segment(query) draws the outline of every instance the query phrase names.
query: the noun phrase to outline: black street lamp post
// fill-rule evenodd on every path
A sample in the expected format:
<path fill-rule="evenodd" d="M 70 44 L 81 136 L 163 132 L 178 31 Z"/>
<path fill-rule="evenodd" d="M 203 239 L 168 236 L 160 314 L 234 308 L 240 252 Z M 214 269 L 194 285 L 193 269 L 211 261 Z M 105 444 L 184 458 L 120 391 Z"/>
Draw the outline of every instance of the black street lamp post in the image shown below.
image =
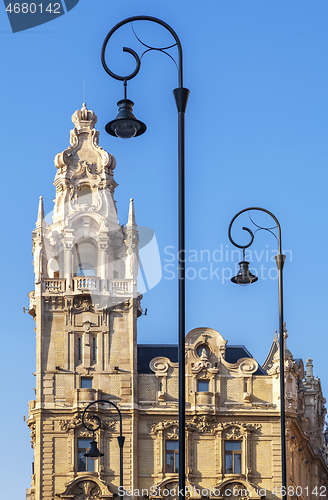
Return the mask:
<path fill-rule="evenodd" d="M 184 256 L 185 252 L 185 112 L 189 94 L 189 90 L 183 86 L 183 56 L 181 43 L 175 31 L 165 22 L 157 18 L 149 16 L 134 16 L 121 21 L 112 28 L 107 35 L 103 44 L 101 58 L 105 71 L 116 80 L 123 81 L 124 87 L 124 99 L 118 102 L 119 112 L 115 119 L 109 122 L 105 128 L 110 135 L 122 138 L 130 138 L 143 134 L 146 130 L 146 125 L 136 119 L 132 111 L 134 103 L 127 98 L 127 81 L 135 77 L 139 72 L 142 56 L 149 51 L 155 50 L 164 53 L 173 59 L 166 51 L 176 45 L 178 52 L 178 62 L 176 63 L 178 71 L 178 88 L 173 90 L 178 113 L 178 257 L 178 360 L 179 370 L 178 374 L 179 392 L 179 492 L 179 499 L 184 498 L 185 488 L 185 260 Z M 134 57 L 136 64 L 134 71 L 125 77 L 113 73 L 108 67 L 105 60 L 105 53 L 108 41 L 119 28 L 128 23 L 132 25 L 133 21 L 148 21 L 156 23 L 168 30 L 176 42 L 168 47 L 156 48 L 145 44 L 135 35 L 137 39 L 146 49 L 140 58 L 132 48 L 123 47 L 123 51 L 129 53 Z"/>
<path fill-rule="evenodd" d="M 275 257 L 278 270 L 278 284 L 279 306 L 279 337 L 280 359 L 280 393 L 281 437 L 281 455 L 282 477 L 282 498 L 286 499 L 286 449 L 285 426 L 285 401 L 284 366 L 284 330 L 283 307 L 283 269 L 286 256 L 282 254 L 282 248 L 281 227 L 277 218 L 269 211 L 265 209 L 257 207 L 251 207 L 242 210 L 234 216 L 230 223 L 228 233 L 230 241 L 235 247 L 243 249 L 243 261 L 239 262 L 240 269 L 236 276 L 230 280 L 234 283 L 245 285 L 257 281 L 257 277 L 251 274 L 248 267 L 250 263 L 245 260 L 245 249 L 251 246 L 254 240 L 254 234 L 248 227 L 241 228 L 248 232 L 251 237 L 250 242 L 246 245 L 239 245 L 233 239 L 231 233 L 232 226 L 234 222 L 241 214 L 255 210 L 263 212 L 271 216 L 277 225 L 269 228 L 259 226 L 250 219 L 257 228 L 255 233 L 260 230 L 266 230 L 275 236 L 278 241 L 278 253 Z M 278 229 L 278 239 L 272 230 L 276 228 Z"/>
<path fill-rule="evenodd" d="M 88 452 L 83 455 L 93 460 L 105 455 L 98 450 L 97 443 L 95 439 L 95 433 L 101 426 L 101 421 L 98 415 L 94 414 L 86 416 L 86 413 L 90 407 L 96 404 L 103 403 L 109 404 L 114 407 L 117 411 L 119 415 L 120 427 L 120 433 L 117 438 L 120 450 L 120 491 L 122 495 L 123 489 L 123 447 L 125 438 L 122 434 L 122 415 L 120 410 L 117 405 L 107 400 L 103 400 L 99 399 L 87 405 L 83 412 L 82 417 L 82 423 L 85 428 L 93 433 L 93 437 L 92 439 L 90 448 Z M 87 421 L 97 421 L 97 425 L 88 426 Z"/>

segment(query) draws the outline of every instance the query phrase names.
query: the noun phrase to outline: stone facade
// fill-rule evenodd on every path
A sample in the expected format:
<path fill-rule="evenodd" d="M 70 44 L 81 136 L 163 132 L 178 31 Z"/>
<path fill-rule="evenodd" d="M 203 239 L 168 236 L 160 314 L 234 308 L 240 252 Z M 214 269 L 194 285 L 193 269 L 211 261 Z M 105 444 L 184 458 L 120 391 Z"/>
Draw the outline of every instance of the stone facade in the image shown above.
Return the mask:
<path fill-rule="evenodd" d="M 82 411 L 88 403 L 100 399 L 110 400 L 119 406 L 123 416 L 124 452 L 123 456 L 124 486 L 130 495 L 157 498 L 173 497 L 177 486 L 178 386 L 177 346 L 137 345 L 137 318 L 142 313 L 137 286 L 139 238 L 132 199 L 126 226 L 119 225 L 114 197 L 116 185 L 114 178 L 115 159 L 98 145 L 97 117 L 85 105 L 74 113 L 69 147 L 55 158 L 57 173 L 55 178 L 56 196 L 52 223 L 45 222 L 42 197 L 33 238 L 35 289 L 30 294 L 30 313 L 36 321 L 36 399 L 30 402 L 28 424 L 31 430 L 31 442 L 34 449 L 34 474 L 26 498 L 30 500 L 51 500 L 60 499 L 89 500 L 110 498 L 117 493 L 119 484 L 119 451 L 117 440 L 119 429 L 115 412 L 100 404 L 96 409 L 102 423 L 96 434 L 97 445 L 105 455 L 92 463 L 84 457 L 84 450 L 93 435 L 82 426 Z M 276 336 L 262 368 L 243 346 L 229 346 L 221 334 L 211 328 L 195 328 L 186 337 L 186 480 L 190 499 L 241 497 L 253 499 L 280 497 L 281 477 L 279 399 L 279 345 Z M 325 408 L 319 379 L 313 377 L 312 359 L 307 359 L 305 373 L 302 360 L 295 359 L 286 347 L 285 353 L 288 497 L 313 498 L 326 496 L 328 470 L 324 430 Z"/>

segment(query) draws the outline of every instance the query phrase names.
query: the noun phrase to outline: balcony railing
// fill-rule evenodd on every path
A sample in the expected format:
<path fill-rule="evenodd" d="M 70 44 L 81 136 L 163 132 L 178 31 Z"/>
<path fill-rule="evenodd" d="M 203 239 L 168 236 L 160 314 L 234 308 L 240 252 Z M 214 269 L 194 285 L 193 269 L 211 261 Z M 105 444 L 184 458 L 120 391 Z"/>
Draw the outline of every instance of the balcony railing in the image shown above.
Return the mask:
<path fill-rule="evenodd" d="M 96 277 L 89 277 L 83 276 L 81 277 L 74 277 L 73 280 L 73 287 L 74 291 L 97 291 L 99 290 L 99 286 L 100 278 Z"/>
<path fill-rule="evenodd" d="M 66 281 L 65 279 L 53 278 L 49 278 L 45 280 L 44 281 L 44 290 L 45 292 L 54 293 L 60 293 L 65 291 L 66 286 Z"/>
<path fill-rule="evenodd" d="M 126 294 L 132 293 L 131 292 L 131 285 L 132 281 L 129 279 L 123 279 L 119 280 L 110 280 L 109 283 L 110 287 L 109 290 L 115 293 Z"/>
<path fill-rule="evenodd" d="M 117 295 L 128 295 L 132 293 L 132 279 L 123 279 L 101 280 L 99 277 L 89 276 L 72 277 L 73 292 L 80 292 L 86 291 L 95 292 L 101 292 L 105 291 Z M 62 293 L 66 291 L 66 279 L 62 278 L 48 278 L 43 280 L 43 292 L 51 294 L 58 293 Z"/>

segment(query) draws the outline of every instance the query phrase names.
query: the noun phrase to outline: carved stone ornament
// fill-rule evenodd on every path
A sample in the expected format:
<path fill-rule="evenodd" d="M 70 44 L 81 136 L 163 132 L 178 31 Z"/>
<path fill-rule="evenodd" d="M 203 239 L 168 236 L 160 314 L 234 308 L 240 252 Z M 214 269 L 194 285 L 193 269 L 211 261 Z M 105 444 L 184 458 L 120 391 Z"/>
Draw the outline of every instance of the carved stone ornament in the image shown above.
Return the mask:
<path fill-rule="evenodd" d="M 78 483 L 78 484 L 73 491 L 74 496 L 73 498 L 77 500 L 90 500 L 97 499 L 101 498 L 101 493 L 99 487 L 94 482 L 90 481 L 85 481 Z"/>
<path fill-rule="evenodd" d="M 91 297 L 74 297 L 74 306 L 73 304 L 74 309 L 80 312 L 84 312 L 88 311 L 90 312 L 94 312 L 94 310 L 92 302 Z"/>
<path fill-rule="evenodd" d="M 263 425 L 259 424 L 233 422 L 228 423 L 219 423 L 216 428 L 216 430 L 225 431 L 225 439 L 239 439 L 247 432 L 251 432 L 258 433 Z"/>
<path fill-rule="evenodd" d="M 242 436 L 240 428 L 236 426 L 231 426 L 227 432 L 225 434 L 225 438 L 228 440 L 237 440 L 241 438 Z"/>
<path fill-rule="evenodd" d="M 169 366 L 176 368 L 178 365 L 178 363 L 174 363 L 169 360 L 168 358 L 160 356 L 152 359 L 149 364 L 150 368 L 157 376 L 161 376 L 165 375 L 168 371 Z"/>
<path fill-rule="evenodd" d="M 249 490 L 242 484 L 238 482 L 234 482 L 229 484 L 228 484 L 223 491 L 223 497 L 239 497 L 237 498 L 244 497 L 249 497 Z"/>
<path fill-rule="evenodd" d="M 207 416 L 208 415 L 199 416 L 197 415 L 192 418 L 191 422 L 186 423 L 186 428 L 189 430 L 195 430 L 201 433 L 213 433 L 216 427 L 216 422 L 215 418 Z"/>
<path fill-rule="evenodd" d="M 196 415 L 192 419 L 191 421 L 186 423 L 186 430 L 191 431 L 196 431 L 202 433 L 213 433 L 216 428 L 216 418 L 205 415 L 200 416 Z M 162 421 L 156 424 L 150 425 L 150 433 L 155 434 L 161 431 L 165 431 L 170 428 L 174 428 L 172 431 L 172 436 L 177 437 L 178 427 L 178 420 L 174 421 Z M 169 437 L 169 434 L 166 435 Z"/>
<path fill-rule="evenodd" d="M 178 426 L 178 420 L 174 421 L 162 421 L 156 424 L 153 424 L 149 426 L 150 430 L 150 434 L 156 434 L 157 432 L 164 431 L 169 428 L 174 426 Z"/>
<path fill-rule="evenodd" d="M 82 426 L 82 414 L 78 413 L 70 420 L 60 420 L 59 423 L 59 427 L 61 431 L 67 432 L 71 429 L 76 429 L 77 427 Z M 116 421 L 103 421 L 102 419 L 101 425 L 101 429 L 109 431 L 115 431 Z M 86 420 L 87 424 L 91 426 L 94 421 L 90 419 L 91 420 Z M 83 428 L 84 427 L 81 427 L 81 431 L 79 435 L 82 436 Z M 87 433 L 89 434 L 85 437 L 89 437 L 91 434 Z"/>
<path fill-rule="evenodd" d="M 230 363 L 225 360 L 222 357 L 221 360 L 222 364 L 227 368 L 232 371 L 238 371 L 244 374 L 252 374 L 256 372 L 258 368 L 258 364 L 256 360 L 253 358 L 245 358 L 247 357 L 239 359 L 236 363 Z"/>
<path fill-rule="evenodd" d="M 28 422 L 28 427 L 30 428 L 31 434 L 31 446 L 33 449 L 36 441 L 36 423 L 32 421 L 33 422 Z"/>
<path fill-rule="evenodd" d="M 62 499 L 79 500 L 89 500 L 108 499 L 113 497 L 113 494 L 108 489 L 107 485 L 97 478 L 84 477 L 84 478 L 75 479 L 72 483 L 68 485 L 65 491 L 57 496 Z"/>

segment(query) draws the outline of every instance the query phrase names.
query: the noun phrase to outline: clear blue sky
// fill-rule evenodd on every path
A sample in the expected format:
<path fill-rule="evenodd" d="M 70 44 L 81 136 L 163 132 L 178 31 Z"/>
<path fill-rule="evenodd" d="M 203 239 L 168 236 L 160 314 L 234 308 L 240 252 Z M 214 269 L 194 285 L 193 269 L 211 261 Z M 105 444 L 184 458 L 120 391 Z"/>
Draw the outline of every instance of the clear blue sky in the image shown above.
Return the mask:
<path fill-rule="evenodd" d="M 138 320 L 139 343 L 174 343 L 177 339 L 177 284 L 166 266 L 177 241 L 177 119 L 172 91 L 177 85 L 176 69 L 171 60 L 160 53 L 150 53 L 143 58 L 140 73 L 128 86 L 128 95 L 135 102 L 135 114 L 147 124 L 148 130 L 142 137 L 127 142 L 112 138 L 104 132 L 104 126 L 116 113 L 116 103 L 123 95 L 122 85 L 104 73 L 100 60 L 102 42 L 110 28 L 126 17 L 143 14 L 159 17 L 170 24 L 179 35 L 184 49 L 185 84 L 191 91 L 186 117 L 186 181 L 187 247 L 189 251 L 187 293 L 187 330 L 201 326 L 216 328 L 231 345 L 244 344 L 260 364 L 265 360 L 278 324 L 277 281 L 268 278 L 268 271 L 276 265 L 265 258 L 274 254 L 277 241 L 266 232 L 257 233 L 253 256 L 253 268 L 266 267 L 266 278 L 248 287 L 239 287 L 222 280 L 222 268 L 233 268 L 238 259 L 232 265 L 227 230 L 233 214 L 248 206 L 261 206 L 272 211 L 281 222 L 284 248 L 288 252 L 285 268 L 285 318 L 289 335 L 288 345 L 295 358 L 313 358 L 315 375 L 321 377 L 324 393 L 328 396 L 328 377 L 326 369 L 327 333 L 327 288 L 325 272 L 327 248 L 328 74 L 328 3 L 324 0 L 223 0 L 135 1 L 81 0 L 77 6 L 59 19 L 24 32 L 12 34 L 4 7 L 0 7 L 1 129 L 2 215 L 2 362 L 4 366 L 1 391 L 3 409 L 1 413 L 2 449 L 11 449 L 2 458 L 2 496 L 17 500 L 25 498 L 25 490 L 30 484 L 32 454 L 29 442 L 29 431 L 22 417 L 28 413 L 27 402 L 34 398 L 35 340 L 33 319 L 21 310 L 28 305 L 27 293 L 34 287 L 30 236 L 35 224 L 39 195 L 44 197 L 46 213 L 53 209 L 54 156 L 69 145 L 70 117 L 82 105 L 84 80 L 87 106 L 97 114 L 101 146 L 117 158 L 115 178 L 119 184 L 116 194 L 120 223 L 126 223 L 130 196 L 134 198 L 137 222 L 154 230 L 162 258 L 163 278 L 157 286 L 144 294 L 143 305 L 149 313 Z M 171 43 L 168 34 L 141 23 L 135 28 L 143 41 L 154 45 Z M 133 59 L 119 50 L 113 52 L 113 71 L 131 71 Z M 121 43 L 140 50 L 127 27 L 118 38 Z M 218 262 L 221 248 L 224 252 L 224 262 Z M 255 217 L 256 222 L 265 223 L 262 217 Z"/>

